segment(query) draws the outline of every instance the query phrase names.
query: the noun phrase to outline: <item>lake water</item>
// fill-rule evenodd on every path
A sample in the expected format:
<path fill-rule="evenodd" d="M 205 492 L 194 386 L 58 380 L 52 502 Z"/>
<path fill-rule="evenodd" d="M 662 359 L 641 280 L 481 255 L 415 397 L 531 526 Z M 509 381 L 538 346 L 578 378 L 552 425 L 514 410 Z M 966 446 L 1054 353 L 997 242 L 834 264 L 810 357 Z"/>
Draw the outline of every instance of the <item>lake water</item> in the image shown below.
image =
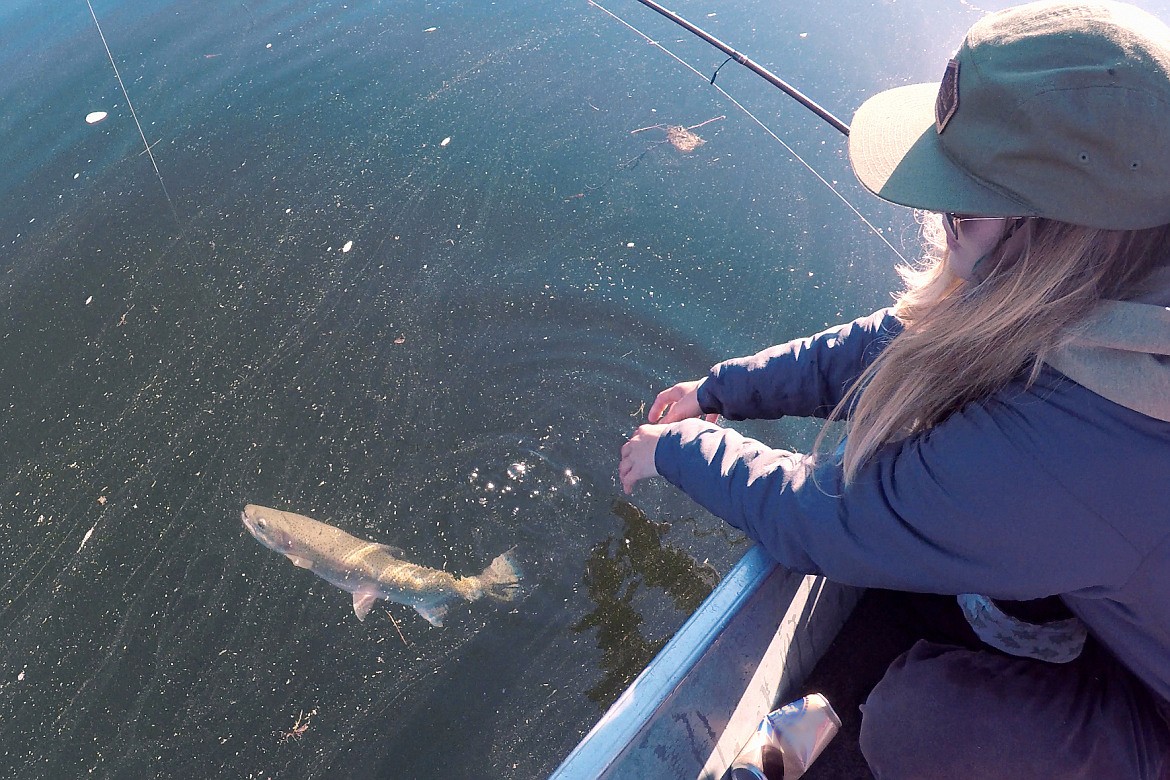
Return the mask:
<path fill-rule="evenodd" d="M 194 3 L 94 0 L 94 8 L 158 169 L 156 173 L 86 4 L 9 0 L 0 6 L 0 248 L 0 631 L 0 777 L 418 778 L 540 778 L 554 767 L 747 547 L 745 541 L 664 485 L 647 484 L 628 502 L 616 484 L 618 449 L 658 390 L 728 358 L 865 313 L 889 301 L 895 256 L 828 187 L 708 84 L 588 2 L 356 0 Z M 870 92 L 936 77 L 978 9 L 960 0 L 883 0 L 797 4 L 688 0 L 675 8 L 790 81 L 846 120 Z M 524 598 L 514 604 L 457 606 L 442 629 L 387 601 L 359 623 L 345 594 L 255 543 L 239 523 L 246 502 L 291 509 L 405 550 L 416 563 L 472 574 L 513 545 L 526 573 Z M 718 79 L 900 247 L 915 244 L 911 215 L 867 197 L 852 180 L 838 133 L 734 63 Z M 632 0 L 607 0 L 604 5 L 708 75 L 723 58 Z M 816 429 L 788 421 L 748 429 L 781 446 L 806 447 Z M 667 126 L 697 127 L 704 144 L 685 154 L 667 143 Z"/>

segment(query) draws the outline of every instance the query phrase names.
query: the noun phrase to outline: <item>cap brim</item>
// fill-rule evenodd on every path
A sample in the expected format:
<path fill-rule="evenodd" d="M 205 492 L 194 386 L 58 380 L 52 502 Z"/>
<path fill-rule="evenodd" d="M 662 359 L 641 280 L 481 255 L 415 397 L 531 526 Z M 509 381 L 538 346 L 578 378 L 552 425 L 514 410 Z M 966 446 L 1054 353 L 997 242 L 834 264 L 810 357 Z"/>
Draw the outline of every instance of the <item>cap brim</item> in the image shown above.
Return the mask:
<path fill-rule="evenodd" d="M 920 84 L 892 89 L 870 98 L 857 111 L 850 126 L 848 149 L 853 170 L 863 185 L 880 198 L 901 205 L 937 212 L 951 212 L 992 216 L 1025 216 L 1030 211 L 1026 204 L 972 176 L 948 157 L 935 126 L 934 108 L 939 88 L 938 84 Z"/>

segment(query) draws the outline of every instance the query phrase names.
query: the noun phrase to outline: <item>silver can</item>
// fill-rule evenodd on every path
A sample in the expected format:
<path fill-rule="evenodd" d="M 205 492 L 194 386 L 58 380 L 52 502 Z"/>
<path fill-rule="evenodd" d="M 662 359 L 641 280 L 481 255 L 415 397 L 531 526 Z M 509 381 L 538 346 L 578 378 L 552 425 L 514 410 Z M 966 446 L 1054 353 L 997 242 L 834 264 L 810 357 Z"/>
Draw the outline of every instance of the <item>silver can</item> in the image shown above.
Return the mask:
<path fill-rule="evenodd" d="M 806 696 L 768 714 L 733 762 L 725 776 L 726 780 L 794 780 L 801 777 L 839 730 L 841 722 L 826 698 L 817 692 Z"/>

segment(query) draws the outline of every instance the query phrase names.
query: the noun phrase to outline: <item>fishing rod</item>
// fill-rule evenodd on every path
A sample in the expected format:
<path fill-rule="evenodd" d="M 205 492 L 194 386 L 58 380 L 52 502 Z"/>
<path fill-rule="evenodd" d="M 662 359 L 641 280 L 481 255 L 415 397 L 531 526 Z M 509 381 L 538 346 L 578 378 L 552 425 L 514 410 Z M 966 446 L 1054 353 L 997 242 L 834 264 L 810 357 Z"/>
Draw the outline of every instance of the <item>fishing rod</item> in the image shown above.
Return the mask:
<path fill-rule="evenodd" d="M 642 4 L 658 13 L 728 55 L 728 59 L 716 69 L 710 80 L 712 86 L 720 69 L 730 61 L 734 60 L 758 75 L 796 100 L 845 136 L 849 136 L 849 126 L 795 88 L 765 68 L 712 35 L 680 16 L 652 0 L 637 0 Z"/>
<path fill-rule="evenodd" d="M 875 225 L 844 196 L 836 186 L 819 172 L 790 145 L 749 109 L 715 82 L 715 76 L 708 77 L 662 44 L 604 6 L 597 0 L 586 0 L 590 5 L 597 8 L 656 48 L 663 52 L 700 78 L 706 81 L 726 99 L 741 111 L 782 147 L 813 176 L 819 181 L 850 211 L 859 219 L 862 224 L 904 263 L 908 263 L 906 258 Z M 815 103 L 757 64 L 752 63 L 755 72 L 766 73 L 771 83 L 784 84 L 786 93 L 790 90 L 800 96 L 802 103 Z M 848 126 L 817 105 L 817 113 L 836 129 L 848 136 Z M 639 0 L 653 9 L 666 14 L 668 18 L 679 21 L 688 31 L 694 31 L 698 28 L 658 5 Z M 711 41 L 724 52 L 735 52 L 730 47 L 700 30 L 701 38 Z M 751 61 L 736 51 L 731 57 L 737 56 L 746 61 Z"/>

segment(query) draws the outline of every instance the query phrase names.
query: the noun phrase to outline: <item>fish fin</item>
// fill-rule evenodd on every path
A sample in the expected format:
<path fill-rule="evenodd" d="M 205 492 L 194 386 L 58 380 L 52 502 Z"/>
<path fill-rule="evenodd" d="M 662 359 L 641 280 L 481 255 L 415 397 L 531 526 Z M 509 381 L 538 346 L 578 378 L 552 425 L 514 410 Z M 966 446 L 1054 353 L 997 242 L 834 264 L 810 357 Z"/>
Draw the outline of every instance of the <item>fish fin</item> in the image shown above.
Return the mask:
<path fill-rule="evenodd" d="M 438 627 L 442 627 L 444 619 L 449 609 L 447 605 L 443 604 L 428 607 L 420 606 L 414 607 L 418 613 L 434 626 Z"/>
<path fill-rule="evenodd" d="M 299 567 L 312 570 L 313 561 L 309 559 L 291 554 L 286 554 L 286 557 L 295 565 Z"/>
<path fill-rule="evenodd" d="M 480 586 L 488 597 L 494 600 L 503 602 L 512 601 L 520 595 L 520 582 L 523 578 L 523 574 L 513 555 L 515 548 L 496 557 L 478 578 Z"/>
<path fill-rule="evenodd" d="M 496 601 L 513 601 L 519 594 L 519 582 L 524 578 L 524 574 L 519 567 L 514 556 L 516 548 L 512 547 L 508 552 L 498 554 L 488 567 L 479 575 L 480 585 L 487 597 Z"/>
<path fill-rule="evenodd" d="M 378 596 L 374 594 L 362 593 L 353 593 L 353 607 L 355 614 L 360 621 L 364 621 Z"/>

